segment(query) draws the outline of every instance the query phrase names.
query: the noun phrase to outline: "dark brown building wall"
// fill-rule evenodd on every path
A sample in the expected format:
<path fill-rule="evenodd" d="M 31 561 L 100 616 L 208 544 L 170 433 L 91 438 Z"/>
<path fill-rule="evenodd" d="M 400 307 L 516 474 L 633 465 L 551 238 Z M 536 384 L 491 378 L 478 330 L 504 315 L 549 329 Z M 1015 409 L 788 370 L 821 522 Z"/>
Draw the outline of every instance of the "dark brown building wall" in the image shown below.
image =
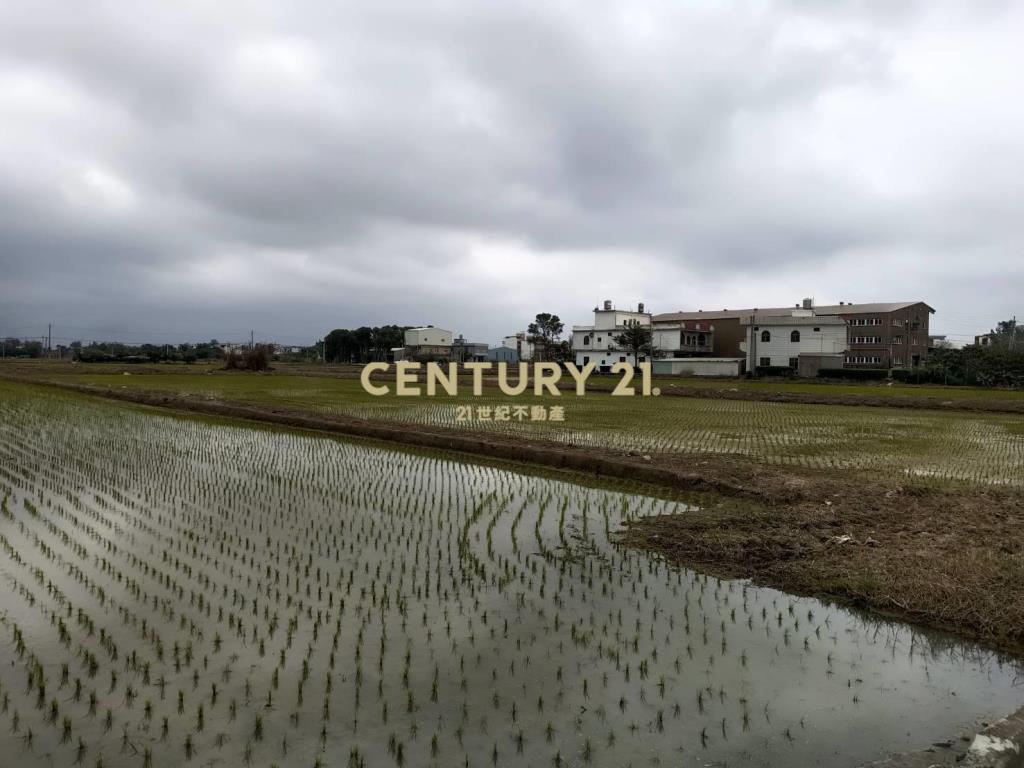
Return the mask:
<path fill-rule="evenodd" d="M 746 328 L 741 323 L 739 318 L 717 319 L 713 321 L 714 330 L 713 353 L 714 357 L 745 357 L 745 353 L 740 349 L 740 343 L 745 341 Z"/>
<path fill-rule="evenodd" d="M 924 362 L 928 354 L 928 345 L 930 310 L 923 302 L 891 312 L 863 313 L 840 315 L 846 320 L 849 344 L 847 359 L 855 360 L 860 357 L 878 358 L 879 362 L 862 363 L 848 362 L 846 367 L 881 368 L 911 368 Z M 867 337 L 878 341 L 855 341 Z"/>

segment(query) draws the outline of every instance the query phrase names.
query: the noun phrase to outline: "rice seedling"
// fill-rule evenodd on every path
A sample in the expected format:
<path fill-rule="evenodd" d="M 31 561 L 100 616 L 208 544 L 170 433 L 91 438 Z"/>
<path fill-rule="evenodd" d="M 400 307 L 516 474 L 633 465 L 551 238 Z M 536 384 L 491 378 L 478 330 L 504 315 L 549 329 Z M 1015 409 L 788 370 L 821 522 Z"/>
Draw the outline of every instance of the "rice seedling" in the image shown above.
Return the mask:
<path fill-rule="evenodd" d="M 627 764 L 641 753 L 672 763 L 679 750 L 732 764 L 757 764 L 748 755 L 789 764 L 812 764 L 853 710 L 881 734 L 871 742 L 844 746 L 850 763 L 939 738 L 966 718 L 1018 705 L 1013 666 L 990 654 L 900 625 L 878 623 L 819 603 L 675 569 L 615 542 L 622 520 L 687 510 L 685 497 L 653 497 L 624 486 L 588 487 L 426 452 L 398 451 L 287 432 L 173 418 L 63 395 L 41 394 L 0 383 L 0 577 L 7 594 L 0 618 L 0 740 L 68 763 L 159 768 L 215 759 L 226 764 L 390 766 Z M 870 683 L 899 663 L 901 695 L 885 695 Z M 941 690 L 971 691 L 960 698 L 971 711 L 952 711 Z"/>

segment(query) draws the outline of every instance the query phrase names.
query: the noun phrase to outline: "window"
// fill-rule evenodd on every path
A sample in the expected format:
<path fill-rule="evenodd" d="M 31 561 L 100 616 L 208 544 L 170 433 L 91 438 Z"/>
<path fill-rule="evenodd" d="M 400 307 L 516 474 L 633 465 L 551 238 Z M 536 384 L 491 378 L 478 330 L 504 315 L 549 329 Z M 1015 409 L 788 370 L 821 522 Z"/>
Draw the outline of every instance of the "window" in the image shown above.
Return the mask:
<path fill-rule="evenodd" d="M 800 334 L 799 330 L 793 330 L 790 337 L 792 343 L 800 343 Z"/>
<path fill-rule="evenodd" d="M 770 357 L 760 357 L 759 367 L 771 367 L 771 361 Z"/>
<path fill-rule="evenodd" d="M 820 327 L 814 327 L 813 330 L 816 333 L 820 332 Z"/>
<path fill-rule="evenodd" d="M 706 345 L 706 338 L 704 333 L 698 335 L 697 342 L 698 346 L 702 347 Z"/>
<path fill-rule="evenodd" d="M 589 346 L 591 342 L 591 338 L 589 334 L 588 335 L 584 335 L 583 340 L 583 345 L 585 346 Z"/>
<path fill-rule="evenodd" d="M 589 356 L 584 356 L 582 360 L 584 366 L 588 364 L 589 364 L 590 360 Z"/>
<path fill-rule="evenodd" d="M 904 365 L 904 358 L 901 356 L 894 356 L 892 359 L 892 365 L 896 366 L 900 366 Z"/>
<path fill-rule="evenodd" d="M 895 319 L 895 317 L 892 321 L 892 325 L 895 327 L 903 327 L 904 323 L 904 321 L 900 319 Z"/>
<path fill-rule="evenodd" d="M 624 363 L 626 362 L 626 357 L 624 356 L 620 356 L 619 361 L 619 362 Z"/>
<path fill-rule="evenodd" d="M 771 336 L 770 331 L 764 330 L 761 334 L 761 341 L 766 343 L 771 341 Z"/>
<path fill-rule="evenodd" d="M 894 336 L 893 339 L 893 343 L 897 345 L 901 345 L 905 342 L 902 336 Z"/>
<path fill-rule="evenodd" d="M 601 342 L 603 338 L 599 337 L 597 338 L 597 342 Z"/>
<path fill-rule="evenodd" d="M 789 367 L 795 370 L 798 368 L 798 364 L 799 360 L 797 357 L 790 357 L 789 360 Z"/>

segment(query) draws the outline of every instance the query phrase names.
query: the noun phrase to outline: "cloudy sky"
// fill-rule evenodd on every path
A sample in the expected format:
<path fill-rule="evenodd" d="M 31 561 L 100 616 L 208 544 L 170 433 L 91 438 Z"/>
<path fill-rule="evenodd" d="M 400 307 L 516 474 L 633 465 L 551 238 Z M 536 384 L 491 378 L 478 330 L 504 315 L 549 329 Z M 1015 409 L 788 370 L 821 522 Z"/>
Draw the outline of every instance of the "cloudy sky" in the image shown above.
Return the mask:
<path fill-rule="evenodd" d="M 441 325 L 491 343 L 546 310 L 579 324 L 602 298 L 655 310 L 787 305 L 809 295 L 821 302 L 922 299 L 937 307 L 932 329 L 966 338 L 1024 309 L 1024 48 L 1024 5 L 1012 2 L 715 2 L 417 2 L 306 0 L 131 2 L 0 1 L 0 335 L 39 336 L 52 322 L 55 337 L 162 341 L 248 337 L 308 343 L 334 327 L 389 323 Z"/>

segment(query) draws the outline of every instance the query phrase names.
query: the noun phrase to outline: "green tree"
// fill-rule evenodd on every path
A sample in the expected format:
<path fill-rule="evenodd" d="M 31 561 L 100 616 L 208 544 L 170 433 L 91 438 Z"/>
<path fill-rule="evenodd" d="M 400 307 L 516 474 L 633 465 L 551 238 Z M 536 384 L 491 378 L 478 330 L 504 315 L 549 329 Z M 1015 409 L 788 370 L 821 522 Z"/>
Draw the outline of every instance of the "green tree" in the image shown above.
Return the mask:
<path fill-rule="evenodd" d="M 640 355 L 650 356 L 652 351 L 652 335 L 650 329 L 636 321 L 628 321 L 623 332 L 614 337 L 615 343 L 621 348 L 630 352 L 633 356 L 635 366 Z"/>
<path fill-rule="evenodd" d="M 1014 319 L 1000 321 L 991 332 L 990 346 L 997 349 L 1016 351 L 1024 351 L 1024 324 L 1020 324 Z"/>
<path fill-rule="evenodd" d="M 561 335 L 564 329 L 564 325 L 558 316 L 550 313 L 539 313 L 528 327 L 528 337 L 535 349 L 535 359 L 542 361 L 556 358 L 556 347 L 560 340 Z"/>
<path fill-rule="evenodd" d="M 357 353 L 357 347 L 351 331 L 347 329 L 333 329 L 324 338 L 324 349 L 326 360 L 330 362 L 352 362 Z"/>

